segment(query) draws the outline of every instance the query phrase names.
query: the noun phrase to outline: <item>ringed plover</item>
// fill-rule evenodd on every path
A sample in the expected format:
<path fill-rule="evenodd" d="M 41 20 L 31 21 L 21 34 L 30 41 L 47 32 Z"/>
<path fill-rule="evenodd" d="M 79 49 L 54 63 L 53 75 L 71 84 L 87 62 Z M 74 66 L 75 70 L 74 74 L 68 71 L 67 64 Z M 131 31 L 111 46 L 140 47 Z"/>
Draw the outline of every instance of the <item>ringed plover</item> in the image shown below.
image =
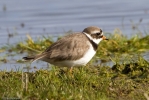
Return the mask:
<path fill-rule="evenodd" d="M 97 50 L 99 42 L 103 40 L 108 40 L 103 34 L 102 30 L 99 28 L 95 26 L 91 26 L 86 28 L 81 32 L 77 32 L 66 36 L 60 39 L 56 42 L 54 43 L 50 46 L 43 52 L 40 54 L 34 56 L 24 57 L 22 58 L 25 60 L 29 60 L 33 61 L 40 60 L 48 62 L 51 64 L 62 67 L 68 67 L 72 70 L 73 67 L 78 66 L 83 66 L 87 64 L 92 58 L 95 54 Z"/>

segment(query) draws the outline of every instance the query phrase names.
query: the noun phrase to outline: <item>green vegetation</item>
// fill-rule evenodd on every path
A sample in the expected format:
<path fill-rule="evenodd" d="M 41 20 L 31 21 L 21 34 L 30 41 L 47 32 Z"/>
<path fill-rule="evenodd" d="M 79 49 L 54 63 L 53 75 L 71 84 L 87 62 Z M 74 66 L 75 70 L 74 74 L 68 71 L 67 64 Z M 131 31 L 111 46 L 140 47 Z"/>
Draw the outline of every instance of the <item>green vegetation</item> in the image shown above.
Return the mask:
<path fill-rule="evenodd" d="M 4 71 L 0 71 L 0 95 L 1 99 L 12 98 L 19 98 L 25 100 L 47 100 L 45 99 L 52 100 L 145 100 L 149 100 L 149 62 L 144 59 L 141 55 L 149 50 L 149 34 L 144 37 L 134 36 L 132 38 L 128 38 L 116 32 L 113 34 L 105 34 L 111 40 L 107 41 L 102 41 L 99 45 L 98 52 L 94 58 L 87 66 L 75 68 L 73 69 L 73 73 L 67 73 L 66 69 L 53 66 L 51 70 L 38 70 L 34 72 L 12 71 L 8 72 Z M 53 43 L 52 39 L 48 37 L 48 38 L 42 37 L 44 38 L 38 38 L 35 42 L 28 34 L 26 42 L 21 42 L 15 45 L 7 47 L 7 46 L 0 49 L 1 53 L 6 50 L 10 52 L 22 53 L 27 52 L 30 56 L 33 52 L 35 53 L 39 53 L 44 50 Z M 113 67 L 105 66 L 103 65 L 101 68 L 100 64 L 94 65 L 100 58 L 102 62 L 106 62 L 111 61 L 115 64 Z M 21 60 L 17 62 L 22 62 Z"/>

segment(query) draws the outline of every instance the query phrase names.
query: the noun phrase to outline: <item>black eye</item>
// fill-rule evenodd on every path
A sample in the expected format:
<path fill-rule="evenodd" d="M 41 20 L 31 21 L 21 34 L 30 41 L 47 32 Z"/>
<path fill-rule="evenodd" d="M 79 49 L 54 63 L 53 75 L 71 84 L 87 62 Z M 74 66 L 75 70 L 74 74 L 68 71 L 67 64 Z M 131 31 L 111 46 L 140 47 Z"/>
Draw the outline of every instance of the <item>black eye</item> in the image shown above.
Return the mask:
<path fill-rule="evenodd" d="M 102 34 L 98 32 L 98 33 L 95 34 L 100 35 Z"/>

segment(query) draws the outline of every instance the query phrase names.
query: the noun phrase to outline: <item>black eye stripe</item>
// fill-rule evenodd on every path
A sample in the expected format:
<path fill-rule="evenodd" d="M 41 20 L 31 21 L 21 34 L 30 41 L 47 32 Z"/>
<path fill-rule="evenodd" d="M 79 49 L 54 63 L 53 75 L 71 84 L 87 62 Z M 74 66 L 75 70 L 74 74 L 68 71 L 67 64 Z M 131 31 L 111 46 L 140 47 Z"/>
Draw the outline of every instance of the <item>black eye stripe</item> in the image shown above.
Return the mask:
<path fill-rule="evenodd" d="M 100 35 L 95 34 L 91 34 L 92 38 L 94 38 L 98 39 L 103 37 L 104 36 L 100 34 Z"/>
<path fill-rule="evenodd" d="M 102 34 L 98 32 L 98 33 L 95 34 L 100 35 Z"/>
<path fill-rule="evenodd" d="M 104 36 L 102 35 L 99 37 L 102 38 Z"/>
<path fill-rule="evenodd" d="M 102 35 L 102 32 L 97 32 L 99 33 L 94 33 L 97 35 Z"/>

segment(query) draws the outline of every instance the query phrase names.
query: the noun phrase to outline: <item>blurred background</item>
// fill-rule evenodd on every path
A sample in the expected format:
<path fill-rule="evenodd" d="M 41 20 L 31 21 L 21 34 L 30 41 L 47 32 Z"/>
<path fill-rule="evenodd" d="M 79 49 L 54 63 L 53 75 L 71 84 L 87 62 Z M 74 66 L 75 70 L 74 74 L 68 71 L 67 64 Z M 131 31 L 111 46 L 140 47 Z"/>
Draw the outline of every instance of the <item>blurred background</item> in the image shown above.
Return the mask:
<path fill-rule="evenodd" d="M 0 0 L 0 46 L 3 46 L 9 42 L 9 44 L 13 44 L 19 41 L 22 41 L 26 39 L 26 34 L 30 34 L 33 38 L 39 37 L 45 35 L 47 35 L 55 37 L 62 36 L 67 32 L 71 30 L 72 31 L 82 31 L 85 27 L 90 26 L 97 26 L 102 28 L 104 32 L 108 32 L 111 33 L 117 28 L 121 30 L 123 34 L 129 37 L 133 36 L 134 35 L 138 32 L 142 32 L 144 36 L 146 34 L 145 33 L 149 32 L 149 0 L 91 0 L 64 0 L 60 1 L 56 0 Z M 8 38 L 10 38 L 9 40 L 8 42 Z"/>
<path fill-rule="evenodd" d="M 57 36 L 61 35 L 70 30 L 75 31 L 82 31 L 85 27 L 90 26 L 97 26 L 101 27 L 104 31 L 104 32 L 108 32 L 112 33 L 112 32 L 115 28 L 119 28 L 125 35 L 130 36 L 134 34 L 137 34 L 131 29 L 137 27 L 141 31 L 149 31 L 149 0 L 111 0 L 106 0 L 108 1 L 102 0 L 92 0 L 94 1 L 88 0 L 72 0 L 74 1 L 66 0 L 61 1 L 55 0 L 0 0 L 0 43 L 5 43 L 7 42 L 8 34 L 17 33 L 19 34 L 14 38 L 17 38 L 17 40 L 12 38 L 10 43 L 12 43 L 18 40 L 22 40 L 22 38 L 25 38 L 27 33 L 31 35 L 33 37 L 40 36 L 46 34 L 48 34 L 52 36 Z"/>

